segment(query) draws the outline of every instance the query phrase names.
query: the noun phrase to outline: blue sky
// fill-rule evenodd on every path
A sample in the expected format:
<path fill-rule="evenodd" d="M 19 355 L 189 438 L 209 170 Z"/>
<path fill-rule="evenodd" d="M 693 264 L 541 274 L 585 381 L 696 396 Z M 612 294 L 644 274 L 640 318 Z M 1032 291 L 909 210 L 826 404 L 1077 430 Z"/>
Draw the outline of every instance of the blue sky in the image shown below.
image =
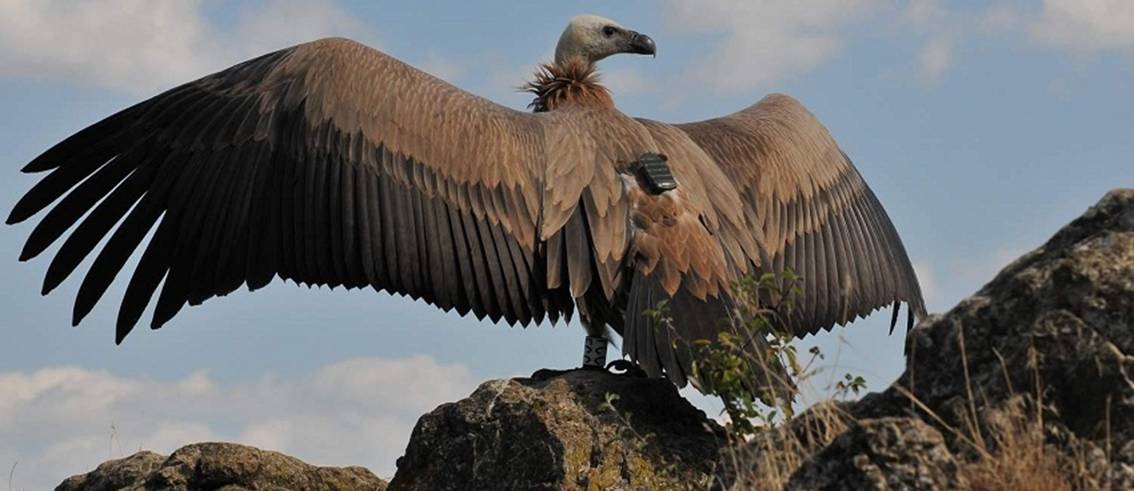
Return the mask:
<path fill-rule="evenodd" d="M 741 109 L 771 91 L 786 92 L 801 100 L 825 123 L 886 206 L 919 272 L 931 311 L 942 311 L 974 291 L 1012 258 L 1038 245 L 1113 187 L 1134 185 L 1134 5 L 1122 0 L 1019 2 L 856 1 L 769 1 L 483 2 L 258 1 L 8 0 L 0 4 L 0 189 L 0 205 L 7 210 L 36 180 L 16 170 L 52 144 L 94 121 L 156 92 L 269 50 L 328 35 L 350 36 L 498 102 L 521 109 L 528 99 L 514 91 L 538 61 L 546 61 L 567 18 L 586 11 L 605 15 L 655 38 L 659 57 L 615 57 L 601 64 L 621 111 L 674 122 L 707 118 Z M 32 223 L 0 230 L 0 469 L 16 464 L 14 489 L 37 489 L 141 447 L 165 451 L 194 440 L 225 439 L 261 445 L 324 464 L 361 464 L 389 476 L 418 414 L 467 394 L 481 381 L 578 364 L 583 334 L 577 325 L 523 329 L 459 318 L 419 303 L 369 291 L 310 289 L 279 283 L 254 294 L 241 292 L 186 310 L 160 332 L 140 330 L 117 348 L 112 341 L 116 301 L 103 301 L 78 329 L 69 324 L 75 281 L 44 298 L 37 294 L 50 254 L 28 264 L 15 261 Z M 805 340 L 825 347 L 829 375 L 850 371 L 867 375 L 871 388 L 881 389 L 902 371 L 902 335 L 886 336 L 887 314 Z M 694 398 L 712 412 L 712 402 Z"/>

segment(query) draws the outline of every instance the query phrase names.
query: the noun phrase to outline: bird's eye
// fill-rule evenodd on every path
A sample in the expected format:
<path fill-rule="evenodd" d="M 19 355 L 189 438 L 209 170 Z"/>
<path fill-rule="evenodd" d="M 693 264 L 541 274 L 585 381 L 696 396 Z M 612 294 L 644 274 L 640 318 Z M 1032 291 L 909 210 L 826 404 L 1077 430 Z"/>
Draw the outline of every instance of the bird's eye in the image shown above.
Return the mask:
<path fill-rule="evenodd" d="M 605 26 L 602 31 L 605 36 L 609 37 L 614 35 L 617 31 L 616 27 L 610 26 Z"/>

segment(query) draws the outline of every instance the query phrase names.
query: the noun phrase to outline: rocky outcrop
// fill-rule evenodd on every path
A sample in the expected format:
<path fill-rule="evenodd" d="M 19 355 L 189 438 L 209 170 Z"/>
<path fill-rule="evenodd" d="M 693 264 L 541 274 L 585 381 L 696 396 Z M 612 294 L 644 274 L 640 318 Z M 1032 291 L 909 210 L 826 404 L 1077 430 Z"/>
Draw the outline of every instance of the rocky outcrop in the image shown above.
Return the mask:
<path fill-rule="evenodd" d="M 553 376 L 490 381 L 482 385 L 467 399 L 441 406 L 419 420 L 389 490 L 548 489 L 583 490 L 705 488 L 712 477 L 722 439 L 721 429 L 685 400 L 667 380 L 615 375 L 602 371 L 576 370 Z"/>
<path fill-rule="evenodd" d="M 946 416 L 955 417 L 972 409 L 967 397 L 972 393 L 980 406 L 995 407 L 1018 395 L 1041 395 L 1062 424 L 1082 438 L 1099 439 L 1109 430 L 1111 437 L 1127 442 L 1134 433 L 1134 388 L 1130 380 L 1134 351 L 1134 190 L 1110 192 L 1100 203 L 1057 233 L 1048 243 L 1016 260 L 979 291 L 942 316 L 932 317 L 910 333 L 907 344 L 907 370 L 885 395 L 900 404 L 904 397 L 897 388 L 904 388 L 928 407 L 941 409 Z M 863 404 L 863 411 L 884 409 L 883 398 Z"/>
<path fill-rule="evenodd" d="M 946 489 L 962 487 L 963 481 L 956 478 L 955 466 L 993 457 L 1006 446 L 1021 444 L 1003 436 L 1034 431 L 1051 464 L 1077 466 L 1080 482 L 1067 483 L 1072 487 L 1127 489 L 1134 483 L 1134 315 L 1134 190 L 1115 190 L 1041 246 L 1011 263 L 983 288 L 945 314 L 928 318 L 908 334 L 906 372 L 887 390 L 845 407 L 852 428 L 798 470 L 789 487 L 796 489 L 843 489 L 831 485 L 835 476 L 874 484 L 861 489 Z M 917 444 L 876 433 L 890 423 L 915 428 Z M 954 458 L 938 458 L 941 447 L 929 430 L 936 431 Z M 886 456 L 901 454 L 898 467 Z"/>
<path fill-rule="evenodd" d="M 128 457 L 105 462 L 89 473 L 73 476 L 67 479 L 63 483 L 56 487 L 56 491 L 81 491 L 85 490 L 106 491 L 145 489 L 143 485 L 147 477 L 165 461 L 166 457 L 150 451 L 140 451 Z"/>
<path fill-rule="evenodd" d="M 886 390 L 853 402 L 822 404 L 742 445 L 727 445 L 721 428 L 682 398 L 668 381 L 581 370 L 485 383 L 465 400 L 442 405 L 419 420 L 389 490 L 562 489 L 788 489 L 792 490 L 913 489 L 1134 489 L 1134 190 L 1113 191 L 1042 246 L 1014 261 L 978 292 L 943 315 L 929 317 L 907 334 L 907 370 Z M 363 468 L 316 468 L 280 454 L 224 444 L 201 444 L 183 448 L 168 458 L 146 452 L 104 464 L 91 473 L 66 480 L 59 489 L 369 489 L 384 489 L 384 484 Z"/>
<path fill-rule="evenodd" d="M 839 418 L 805 413 L 785 427 L 750 442 L 745 449 L 725 448 L 715 427 L 677 395 L 669 383 L 578 371 L 545 380 L 518 379 L 485 383 L 468 399 L 442 406 L 419 421 L 390 489 L 703 489 L 707 486 L 768 489 L 767 483 L 753 482 L 769 476 L 768 452 L 789 452 L 788 447 L 806 448 L 791 465 L 779 486 L 794 490 L 881 489 L 997 489 L 1009 482 L 1017 488 L 1126 488 L 1134 479 L 1134 318 L 1134 189 L 1112 192 L 1041 247 L 1015 261 L 978 292 L 943 315 L 930 317 L 908 333 L 906 371 L 889 389 L 853 402 L 823 406 Z M 618 395 L 617 409 L 628 416 L 628 422 L 602 407 L 606 392 Z M 814 438 L 818 427 L 832 438 Z"/>
<path fill-rule="evenodd" d="M 931 426 L 915 418 L 877 418 L 858 422 L 802 464 L 786 487 L 790 490 L 839 490 L 904 489 L 933 490 L 950 489 L 964 481 L 958 470 L 958 463 L 946 445 L 941 433 Z"/>
<path fill-rule="evenodd" d="M 56 491 L 155 491 L 222 490 L 226 491 L 263 490 L 281 491 L 290 490 L 384 491 L 387 484 L 363 467 L 332 468 L 312 466 L 292 457 L 241 445 L 222 443 L 201 443 L 183 447 L 167 457 L 151 452 L 143 451 L 126 458 L 105 462 L 89 473 L 70 477 L 57 487 Z"/>

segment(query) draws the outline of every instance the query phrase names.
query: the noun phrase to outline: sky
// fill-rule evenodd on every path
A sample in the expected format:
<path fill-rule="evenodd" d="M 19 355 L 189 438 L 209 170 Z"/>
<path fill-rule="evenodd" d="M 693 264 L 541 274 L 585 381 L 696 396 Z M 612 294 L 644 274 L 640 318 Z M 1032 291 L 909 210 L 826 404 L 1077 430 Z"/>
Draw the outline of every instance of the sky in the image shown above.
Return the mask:
<path fill-rule="evenodd" d="M 0 208 L 8 210 L 37 179 L 17 170 L 52 144 L 103 117 L 168 88 L 273 49 L 332 35 L 352 37 L 482 96 L 521 110 L 529 99 L 516 91 L 539 62 L 548 60 L 566 20 L 579 13 L 602 14 L 656 39 L 658 57 L 612 57 L 599 66 L 619 108 L 628 114 L 675 122 L 704 119 L 740 110 L 770 92 L 786 92 L 803 102 L 829 129 L 886 207 L 915 263 L 930 311 L 942 312 L 979 288 L 1013 258 L 1039 245 L 1112 188 L 1134 185 L 1134 3 L 1125 0 L 959 1 L 913 0 L 522 2 L 287 0 L 0 0 Z M 137 330 L 121 347 L 112 342 L 116 301 L 103 301 L 78 329 L 69 325 L 75 278 L 45 298 L 38 291 L 53 249 L 33 262 L 18 263 L 18 252 L 36 220 L 0 230 L 0 478 L 11 476 L 11 490 L 50 488 L 66 477 L 142 448 L 165 452 L 198 440 L 229 440 L 279 450 L 320 465 L 363 465 L 388 478 L 418 416 L 442 403 L 460 399 L 488 379 L 527 375 L 539 368 L 578 366 L 584 333 L 577 324 L 515 328 L 459 317 L 407 299 L 366 291 L 311 289 L 278 282 L 253 294 L 243 291 L 187 309 L 160 331 Z M 829 391 L 824 381 L 848 371 L 865 376 L 871 389 L 882 390 L 903 370 L 903 331 L 887 335 L 888 311 L 802 341 L 827 352 L 814 393 Z M 720 406 L 686 389 L 684 393 L 713 416 Z M 126 284 L 119 280 L 106 298 L 120 298 Z"/>

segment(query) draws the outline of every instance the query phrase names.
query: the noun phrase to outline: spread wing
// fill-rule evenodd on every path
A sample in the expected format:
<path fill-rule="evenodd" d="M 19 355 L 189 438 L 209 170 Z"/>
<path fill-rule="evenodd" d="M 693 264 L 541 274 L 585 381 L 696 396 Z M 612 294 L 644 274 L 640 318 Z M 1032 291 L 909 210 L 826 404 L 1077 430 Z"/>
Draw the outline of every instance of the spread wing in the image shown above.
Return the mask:
<path fill-rule="evenodd" d="M 545 123 L 565 116 L 524 114 L 475 97 L 368 47 L 343 39 L 326 39 L 275 52 L 173 89 L 102 120 L 54 146 L 25 167 L 24 172 L 51 171 L 17 203 L 7 222 L 21 222 L 54 204 L 31 233 L 20 259 L 36 257 L 74 226 L 51 262 L 42 288 L 45 294 L 60 284 L 109 235 L 82 282 L 74 308 L 74 324 L 87 315 L 155 224 L 156 229 L 129 281 L 118 315 L 117 341 L 129 333 L 160 286 L 151 327 L 166 324 L 186 303 L 194 305 L 242 286 L 259 289 L 277 276 L 308 284 L 382 289 L 419 298 L 445 309 L 522 323 L 571 312 L 568 280 L 547 287 L 546 277 L 583 277 L 577 256 L 590 272 L 590 243 L 565 246 L 567 258 L 541 264 L 536 245 L 556 231 L 540 225 L 543 215 L 557 221 L 555 229 L 563 228 L 587 185 L 604 212 L 615 199 L 593 185 L 600 178 L 560 169 L 557 179 L 579 184 L 543 209 L 543 193 L 551 126 L 571 134 L 571 122 Z M 572 145 L 557 139 L 557 160 L 568 163 L 596 144 L 578 132 Z"/>
<path fill-rule="evenodd" d="M 849 321 L 893 303 L 895 322 L 900 301 L 911 305 L 910 319 L 925 316 L 925 308 L 917 278 L 896 230 L 884 210 L 857 170 L 819 121 L 797 101 L 787 96 L 775 94 L 736 114 L 700 122 L 677 125 L 713 159 L 738 190 L 747 222 L 760 247 L 757 254 L 748 253 L 748 258 L 759 271 L 783 272 L 787 268 L 801 276 L 803 293 L 788 320 L 791 330 L 800 336 Z"/>

